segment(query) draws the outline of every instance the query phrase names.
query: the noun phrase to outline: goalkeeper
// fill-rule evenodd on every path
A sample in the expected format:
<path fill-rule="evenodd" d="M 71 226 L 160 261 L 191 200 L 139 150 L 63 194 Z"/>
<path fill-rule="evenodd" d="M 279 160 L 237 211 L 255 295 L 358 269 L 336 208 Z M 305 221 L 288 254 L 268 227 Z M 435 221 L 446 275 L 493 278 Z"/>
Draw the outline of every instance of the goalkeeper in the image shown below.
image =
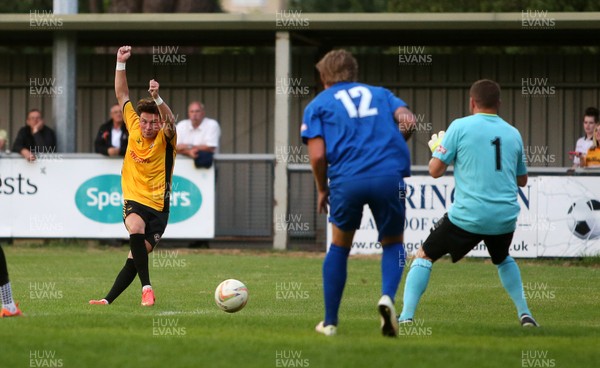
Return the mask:
<path fill-rule="evenodd" d="M 493 261 L 497 267 L 501 282 L 515 304 L 521 325 L 535 327 L 539 326 L 532 316 L 525 299 L 519 268 L 509 253 L 520 207 L 517 201 L 518 188 L 526 185 L 528 179 L 522 140 L 519 131 L 497 115 L 500 103 L 500 87 L 496 82 L 489 80 L 479 80 L 470 87 L 470 116 L 453 121 L 445 134 L 434 135 L 429 143 L 433 156 L 429 163 L 429 173 L 434 178 L 441 177 L 453 162 L 456 187 L 455 201 L 447 214 L 434 225 L 431 233 L 417 253 L 407 276 L 403 299 L 403 309 L 399 319 L 399 323 L 408 323 L 412 321 L 420 298 L 426 289 L 429 279 L 433 262 L 449 252 L 453 262 L 457 262 L 483 240 Z"/>

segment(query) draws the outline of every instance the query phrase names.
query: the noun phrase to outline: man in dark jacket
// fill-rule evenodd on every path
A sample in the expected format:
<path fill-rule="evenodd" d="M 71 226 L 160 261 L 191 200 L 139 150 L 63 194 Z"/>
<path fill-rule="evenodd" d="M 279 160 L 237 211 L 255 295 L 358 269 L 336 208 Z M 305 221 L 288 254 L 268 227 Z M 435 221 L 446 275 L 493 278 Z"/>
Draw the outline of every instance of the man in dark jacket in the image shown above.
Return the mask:
<path fill-rule="evenodd" d="M 128 139 L 128 132 L 123 120 L 122 108 L 117 104 L 112 106 L 110 112 L 111 119 L 102 125 L 99 130 L 95 142 L 95 152 L 98 153 L 109 156 L 124 156 L 127 149 Z"/>
<path fill-rule="evenodd" d="M 22 127 L 18 132 L 12 148 L 13 152 L 19 153 L 30 162 L 35 161 L 37 157 L 41 155 L 56 154 L 56 136 L 54 131 L 45 124 L 40 110 L 36 109 L 31 109 L 27 115 L 26 126 Z"/>

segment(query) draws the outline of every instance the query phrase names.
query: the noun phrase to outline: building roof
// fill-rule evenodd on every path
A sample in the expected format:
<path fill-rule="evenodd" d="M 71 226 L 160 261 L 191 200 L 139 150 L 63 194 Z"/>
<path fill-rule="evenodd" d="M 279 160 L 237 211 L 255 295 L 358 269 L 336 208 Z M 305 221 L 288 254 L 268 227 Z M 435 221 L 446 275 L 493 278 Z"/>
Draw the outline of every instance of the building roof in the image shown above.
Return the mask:
<path fill-rule="evenodd" d="M 1 44 L 32 45 L 52 44 L 54 31 L 76 32 L 80 45 L 112 45 L 125 43 L 149 45 L 171 43 L 176 39 L 178 45 L 247 46 L 273 46 L 276 31 L 290 31 L 294 44 L 307 44 L 319 46 L 349 45 L 384 46 L 403 44 L 432 45 L 596 45 L 600 35 L 600 12 L 560 13 L 537 12 L 507 13 L 303 13 L 292 11 L 286 11 L 274 14 L 119 14 L 80 14 L 68 15 L 33 12 L 29 14 L 0 14 L 0 31 L 3 35 Z"/>

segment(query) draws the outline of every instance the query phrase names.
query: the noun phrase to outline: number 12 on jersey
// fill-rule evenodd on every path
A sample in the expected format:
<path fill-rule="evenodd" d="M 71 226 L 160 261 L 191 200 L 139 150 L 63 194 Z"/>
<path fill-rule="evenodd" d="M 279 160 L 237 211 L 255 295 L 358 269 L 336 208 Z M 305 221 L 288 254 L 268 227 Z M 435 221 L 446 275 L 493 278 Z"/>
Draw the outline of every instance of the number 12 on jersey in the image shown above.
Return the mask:
<path fill-rule="evenodd" d="M 354 118 L 358 117 L 360 118 L 377 115 L 378 113 L 378 109 L 370 106 L 372 99 L 372 95 L 370 90 L 363 86 L 358 86 L 345 90 L 339 90 L 334 96 L 336 99 L 341 101 L 345 108 L 350 118 Z M 359 105 L 357 109 L 352 99 L 360 97 Z"/>

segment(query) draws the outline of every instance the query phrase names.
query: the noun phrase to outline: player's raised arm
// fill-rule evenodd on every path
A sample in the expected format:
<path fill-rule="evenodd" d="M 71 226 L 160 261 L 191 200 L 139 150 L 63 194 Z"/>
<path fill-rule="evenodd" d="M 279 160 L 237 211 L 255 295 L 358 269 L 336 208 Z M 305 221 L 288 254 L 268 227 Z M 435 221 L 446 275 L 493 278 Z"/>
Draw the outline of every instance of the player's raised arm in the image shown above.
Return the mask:
<path fill-rule="evenodd" d="M 170 108 L 162 99 L 159 94 L 159 83 L 153 79 L 149 83 L 149 92 L 156 103 L 161 117 L 161 122 L 165 124 L 164 127 L 164 132 L 166 136 L 170 139 L 175 135 L 176 129 L 175 123 L 175 119 Z"/>
<path fill-rule="evenodd" d="M 394 112 L 394 116 L 399 125 L 400 130 L 406 141 L 408 141 L 416 128 L 416 118 L 412 112 L 408 108 L 404 107 L 400 107 Z"/>
<path fill-rule="evenodd" d="M 129 93 L 126 76 L 125 68 L 125 64 L 131 55 L 131 46 L 123 46 L 118 49 L 117 55 L 117 60 L 115 76 L 115 93 L 120 107 L 123 108 L 124 103 L 129 100 Z"/>

